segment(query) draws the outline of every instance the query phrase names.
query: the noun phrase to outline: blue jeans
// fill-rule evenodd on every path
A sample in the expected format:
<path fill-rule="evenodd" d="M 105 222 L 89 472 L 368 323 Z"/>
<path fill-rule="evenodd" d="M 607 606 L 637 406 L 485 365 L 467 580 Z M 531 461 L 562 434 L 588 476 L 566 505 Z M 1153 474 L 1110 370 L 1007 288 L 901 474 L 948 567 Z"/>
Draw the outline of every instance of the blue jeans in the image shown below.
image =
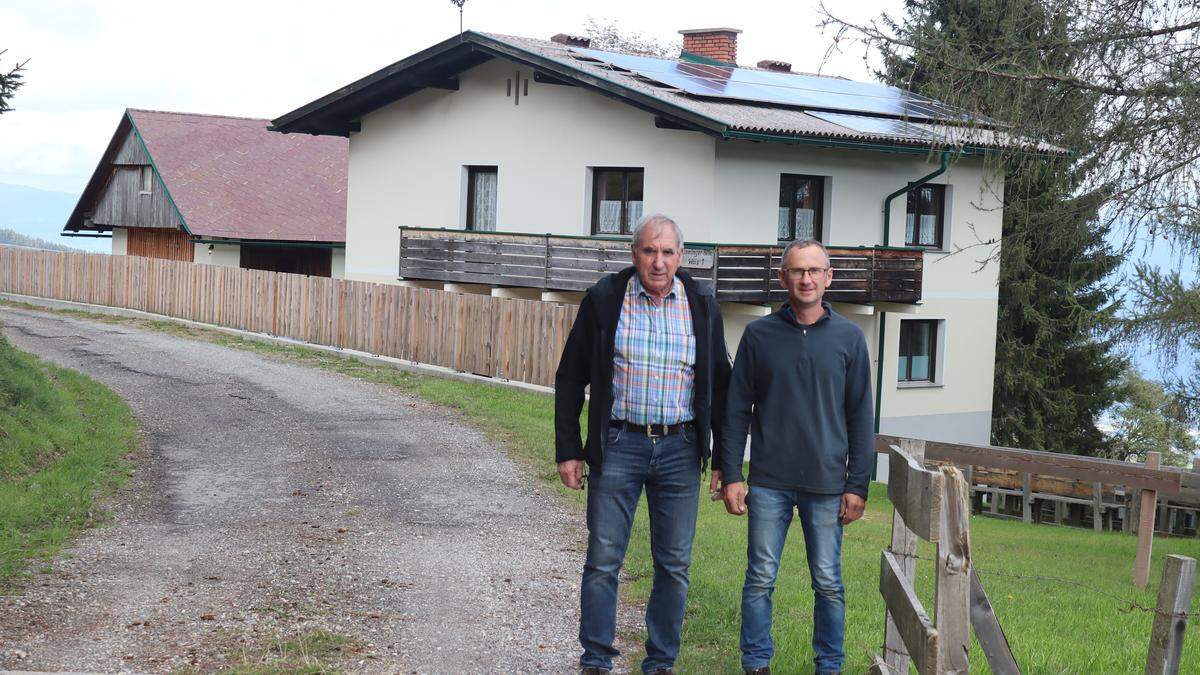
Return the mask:
<path fill-rule="evenodd" d="M 844 660 L 845 604 L 840 562 L 842 527 L 839 520 L 841 496 L 778 490 L 757 486 L 751 488 L 747 498 L 749 523 L 748 532 L 748 564 L 743 591 L 741 641 L 742 663 L 745 668 L 768 666 L 774 654 L 774 643 L 771 635 L 772 597 L 781 557 L 794 508 L 798 512 L 803 531 L 814 597 L 813 642 L 815 669 L 819 673 L 840 671 Z"/>
<path fill-rule="evenodd" d="M 609 668 L 619 652 L 613 646 L 615 636 L 618 576 L 628 545 L 634 514 L 644 486 L 649 510 L 650 539 L 654 568 L 653 584 L 645 615 L 647 631 L 646 656 L 641 667 L 646 671 L 672 667 L 678 654 L 689 580 L 688 575 L 697 514 L 700 479 L 700 457 L 693 428 L 658 439 L 616 428 L 609 428 L 601 471 L 592 470 L 587 483 L 587 507 L 588 547 L 581 585 L 580 641 L 583 651 L 579 666 Z"/>

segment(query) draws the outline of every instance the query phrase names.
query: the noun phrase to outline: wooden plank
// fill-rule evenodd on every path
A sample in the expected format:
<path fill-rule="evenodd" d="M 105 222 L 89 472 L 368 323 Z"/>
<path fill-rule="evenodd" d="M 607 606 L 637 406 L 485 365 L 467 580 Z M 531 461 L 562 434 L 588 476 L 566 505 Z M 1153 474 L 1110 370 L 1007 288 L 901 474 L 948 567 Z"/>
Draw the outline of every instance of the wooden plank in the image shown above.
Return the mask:
<path fill-rule="evenodd" d="M 1093 510 L 1093 528 L 1097 533 L 1103 529 L 1103 515 L 1105 510 L 1103 498 L 1103 487 L 1102 483 L 1097 482 L 1093 484 L 1094 495 Z"/>
<path fill-rule="evenodd" d="M 1167 555 L 1165 562 L 1151 634 L 1146 667 L 1144 672 L 1148 675 L 1173 675 L 1180 672 L 1183 645 L 1187 627 L 1188 614 L 1196 580 L 1196 559 L 1178 555 Z"/>
<path fill-rule="evenodd" d="M 1119 461 L 1039 451 L 969 444 L 955 444 L 929 440 L 926 445 L 927 459 L 954 463 L 959 466 L 974 465 L 1093 482 L 1130 487 L 1154 489 L 1167 494 L 1178 494 L 1182 484 L 1182 474 Z M 886 453 L 888 446 L 898 443 L 900 436 L 876 435 L 876 452 Z"/>
<path fill-rule="evenodd" d="M 1033 500 L 1032 489 L 1032 476 L 1029 472 L 1025 472 L 1022 476 L 1022 519 L 1024 523 L 1032 523 L 1032 504 Z"/>
<path fill-rule="evenodd" d="M 1136 587 L 1143 588 L 1148 584 L 1150 560 L 1153 542 L 1155 516 L 1156 512 L 1157 492 L 1152 489 L 1143 489 L 1140 500 L 1140 517 L 1138 529 L 1138 544 L 1133 575 L 1133 582 Z M 1158 469 L 1160 462 L 1160 452 L 1148 452 L 1145 465 L 1149 469 Z"/>
<path fill-rule="evenodd" d="M 905 579 L 897 561 L 890 552 L 884 551 L 881 555 L 880 591 L 884 599 L 886 608 L 895 623 L 904 645 L 919 673 L 923 674 L 939 673 L 939 634 L 913 590 L 912 585 Z"/>
<path fill-rule="evenodd" d="M 970 623 L 990 668 L 995 675 L 1020 675 L 1020 670 L 1012 654 L 1010 645 L 978 576 L 973 567 L 970 574 Z"/>
<path fill-rule="evenodd" d="M 968 655 L 970 644 L 970 576 L 973 568 L 968 520 L 970 513 L 968 484 L 958 468 L 951 466 L 941 467 L 943 493 L 940 530 L 941 534 L 937 547 L 936 586 L 936 626 L 939 637 L 939 673 L 955 673 L 963 675 L 968 674 Z"/>
<path fill-rule="evenodd" d="M 921 538 L 935 543 L 939 541 L 942 504 L 942 474 L 925 470 L 918 461 L 899 447 L 892 447 L 889 465 L 888 497 L 908 528 Z"/>
<path fill-rule="evenodd" d="M 903 577 L 911 584 L 915 580 L 916 558 L 918 542 L 917 536 L 906 524 L 899 510 L 893 509 L 892 537 L 889 550 L 897 561 Z M 908 673 L 909 656 L 901 635 L 889 612 L 885 610 L 885 633 L 883 651 L 885 663 L 895 672 Z M 924 454 L 924 442 L 906 439 L 902 441 L 902 450 L 918 464 L 922 462 Z M 889 455 L 889 461 L 896 462 L 897 455 Z"/>
<path fill-rule="evenodd" d="M 871 675 L 892 675 L 896 674 L 896 671 L 889 667 L 880 655 L 876 654 L 873 656 L 872 663 L 867 672 Z"/>

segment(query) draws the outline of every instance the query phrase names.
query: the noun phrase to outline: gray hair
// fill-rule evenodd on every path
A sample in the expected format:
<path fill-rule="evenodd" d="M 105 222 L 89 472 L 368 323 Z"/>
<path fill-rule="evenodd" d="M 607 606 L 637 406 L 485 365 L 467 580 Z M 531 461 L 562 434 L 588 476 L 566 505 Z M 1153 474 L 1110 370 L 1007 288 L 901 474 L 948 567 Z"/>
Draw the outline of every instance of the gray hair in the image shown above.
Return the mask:
<path fill-rule="evenodd" d="M 823 243 L 815 239 L 809 238 L 801 240 L 795 240 L 789 243 L 784 249 L 781 257 L 781 261 L 786 259 L 791 250 L 797 250 L 812 247 L 819 248 L 825 256 L 828 267 L 831 265 L 831 260 L 827 249 Z"/>
<path fill-rule="evenodd" d="M 656 231 L 662 227 L 671 226 L 674 230 L 677 241 L 677 245 L 681 250 L 684 246 L 684 237 L 680 226 L 672 219 L 667 216 L 660 213 L 656 213 L 645 216 L 638 221 L 632 234 L 632 244 L 635 245 L 640 241 L 643 233 L 647 228 L 651 228 Z"/>

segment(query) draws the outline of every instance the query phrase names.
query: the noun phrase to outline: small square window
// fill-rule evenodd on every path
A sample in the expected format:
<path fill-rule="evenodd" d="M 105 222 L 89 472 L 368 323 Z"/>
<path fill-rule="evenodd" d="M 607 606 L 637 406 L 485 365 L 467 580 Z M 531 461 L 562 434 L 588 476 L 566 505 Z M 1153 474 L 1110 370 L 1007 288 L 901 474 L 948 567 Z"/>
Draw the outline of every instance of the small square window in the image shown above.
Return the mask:
<path fill-rule="evenodd" d="M 908 192 L 905 237 L 905 245 L 941 249 L 943 244 L 943 239 L 945 204 L 945 185 L 926 184 Z"/>
<path fill-rule="evenodd" d="M 596 235 L 613 235 L 630 234 L 643 214 L 643 206 L 644 168 L 595 168 L 593 172 L 592 233 Z"/>
<path fill-rule="evenodd" d="M 781 174 L 777 229 L 778 242 L 787 242 L 808 239 L 822 240 L 824 177 L 787 174 Z"/>
<path fill-rule="evenodd" d="M 933 383 L 937 381 L 936 367 L 938 331 L 939 320 L 901 320 L 900 327 L 898 369 L 898 382 L 926 382 Z"/>

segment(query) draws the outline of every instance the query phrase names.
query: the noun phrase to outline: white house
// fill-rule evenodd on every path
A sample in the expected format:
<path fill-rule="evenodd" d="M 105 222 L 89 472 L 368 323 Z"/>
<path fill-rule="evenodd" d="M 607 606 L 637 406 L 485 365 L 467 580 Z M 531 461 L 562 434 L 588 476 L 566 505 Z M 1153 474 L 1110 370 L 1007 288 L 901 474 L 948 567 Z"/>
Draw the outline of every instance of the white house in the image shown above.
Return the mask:
<path fill-rule="evenodd" d="M 684 51 L 677 60 L 592 51 L 586 39 L 559 35 L 550 41 L 468 32 L 419 52 L 273 121 L 277 132 L 349 136 L 350 145 L 345 272 L 348 279 L 439 285 L 455 290 L 572 301 L 586 282 L 556 286 L 519 266 L 520 255 L 461 259 L 459 266 L 444 265 L 447 253 L 422 254 L 419 236 L 401 253 L 402 227 L 449 228 L 447 233 L 414 231 L 426 240 L 494 239 L 529 252 L 552 251 L 559 235 L 585 238 L 577 246 L 609 246 L 645 213 L 662 212 L 679 221 L 690 244 L 709 243 L 689 266 L 712 272 L 733 348 L 746 322 L 765 313 L 784 295 L 761 290 L 771 265 L 749 266 L 747 255 L 778 255 L 780 242 L 812 236 L 839 250 L 835 260 L 836 308 L 862 326 L 876 360 L 879 432 L 958 442 L 989 442 L 996 329 L 998 264 L 956 249 L 1000 239 L 1002 179 L 985 168 L 983 154 L 1008 139 L 945 105 L 885 86 L 791 72 L 788 63 L 761 62 L 757 68 L 736 67 L 736 29 L 684 30 Z M 533 238 L 462 234 L 462 230 L 535 233 Z M 487 283 L 488 266 L 494 267 L 497 283 Z"/>

